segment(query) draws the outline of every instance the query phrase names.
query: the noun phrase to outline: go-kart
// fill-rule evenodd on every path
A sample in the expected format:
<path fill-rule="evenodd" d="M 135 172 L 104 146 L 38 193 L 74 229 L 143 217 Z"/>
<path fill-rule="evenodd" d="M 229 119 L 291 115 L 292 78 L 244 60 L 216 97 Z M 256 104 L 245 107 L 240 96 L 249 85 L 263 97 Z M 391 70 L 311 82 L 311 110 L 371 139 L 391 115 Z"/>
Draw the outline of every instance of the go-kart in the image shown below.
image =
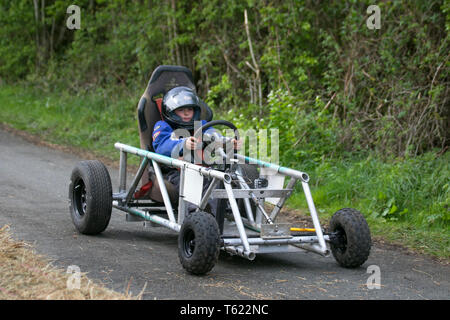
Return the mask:
<path fill-rule="evenodd" d="M 309 187 L 309 177 L 306 173 L 242 155 L 230 145 L 231 137 L 218 135 L 206 137 L 205 141 L 214 141 L 219 158 L 226 160 L 221 164 L 208 166 L 155 153 L 152 147 L 152 131 L 156 121 L 160 120 L 161 96 L 175 86 L 187 86 L 195 89 L 191 71 L 185 67 L 175 66 L 159 66 L 153 73 L 146 89 L 137 106 L 137 113 L 141 144 L 139 148 L 116 142 L 114 147 L 120 151 L 119 181 L 118 192 L 113 192 L 109 172 L 99 160 L 81 161 L 72 171 L 69 193 L 71 218 L 77 230 L 84 234 L 99 234 L 107 228 L 113 207 L 126 213 L 126 221 L 144 221 L 144 225 L 152 227 L 162 226 L 178 232 L 178 255 L 183 268 L 190 273 L 198 275 L 208 273 L 218 261 L 220 250 L 252 260 L 259 254 L 279 252 L 302 252 L 309 251 L 328 257 L 331 251 L 337 262 L 343 267 L 354 268 L 363 264 L 369 256 L 371 245 L 370 231 L 366 220 L 359 211 L 349 208 L 342 209 L 333 214 L 327 233 L 322 229 Z M 279 216 L 283 206 L 294 190 L 297 182 L 301 183 L 313 223 L 313 228 L 301 228 L 291 223 L 280 221 Z M 219 120 L 212 121 L 213 113 L 206 103 L 202 102 L 202 119 L 208 122 L 196 130 L 194 136 L 199 137 L 210 127 L 225 126 L 233 130 L 235 139 L 239 139 L 239 131 L 231 122 Z M 129 154 L 141 157 L 141 163 L 128 189 L 127 187 L 127 158 Z M 179 169 L 180 173 L 180 185 L 178 190 L 164 178 L 162 170 L 167 167 Z M 215 215 L 210 212 L 208 203 L 209 199 L 218 199 L 218 206 Z M 209 182 L 208 188 L 202 193 L 202 187 L 206 178 Z M 270 200 L 275 205 L 267 209 L 266 200 Z M 198 208 L 194 211 L 187 210 L 193 204 Z"/>

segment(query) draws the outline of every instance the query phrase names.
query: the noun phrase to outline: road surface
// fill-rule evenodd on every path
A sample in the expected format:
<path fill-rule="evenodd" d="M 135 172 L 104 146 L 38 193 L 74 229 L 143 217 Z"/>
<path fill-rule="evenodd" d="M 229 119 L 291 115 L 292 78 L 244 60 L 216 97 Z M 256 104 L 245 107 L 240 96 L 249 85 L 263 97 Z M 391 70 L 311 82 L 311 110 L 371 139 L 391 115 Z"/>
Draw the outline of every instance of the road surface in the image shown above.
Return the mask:
<path fill-rule="evenodd" d="M 250 299 L 450 299 L 450 267 L 433 261 L 429 258 L 374 244 L 368 262 L 356 269 L 346 269 L 339 267 L 332 256 L 327 258 L 310 253 L 258 255 L 253 262 L 221 252 L 218 263 L 210 273 L 201 277 L 187 274 L 179 262 L 177 254 L 177 233 L 163 228 L 144 227 L 141 222 L 126 222 L 124 213 L 114 209 L 110 223 L 106 231 L 98 236 L 86 236 L 78 233 L 70 220 L 68 198 L 68 188 L 71 171 L 75 164 L 82 159 L 73 154 L 34 144 L 9 132 L 0 130 L 0 227 L 8 223 L 15 239 L 33 243 L 37 252 L 50 258 L 56 266 L 64 268 L 75 264 L 91 278 L 101 281 L 105 286 L 123 293 L 129 284 L 131 293 L 138 294 L 146 286 L 142 299 L 183 299 L 194 300 L 217 299 L 225 300 Z M 380 289 L 367 287 L 369 276 L 368 270 L 379 270 Z M 118 185 L 118 170 L 109 167 L 115 192 Z"/>

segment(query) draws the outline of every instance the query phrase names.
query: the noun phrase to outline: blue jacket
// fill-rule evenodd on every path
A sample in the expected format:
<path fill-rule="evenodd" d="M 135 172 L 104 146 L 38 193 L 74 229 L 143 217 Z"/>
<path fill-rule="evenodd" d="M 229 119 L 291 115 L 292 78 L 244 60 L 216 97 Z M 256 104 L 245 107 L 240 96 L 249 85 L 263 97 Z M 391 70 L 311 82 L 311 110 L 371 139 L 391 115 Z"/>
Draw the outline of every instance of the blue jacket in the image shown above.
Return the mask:
<path fill-rule="evenodd" d="M 176 158 L 183 156 L 183 151 L 184 141 L 191 135 L 184 137 L 176 137 L 173 129 L 167 122 L 163 121 L 159 121 L 155 124 L 152 136 L 153 137 L 153 141 L 152 145 L 156 153 L 166 156 Z M 211 127 L 204 131 L 205 132 L 213 131 L 214 129 Z M 207 124 L 206 120 L 201 120 L 202 125 Z"/>

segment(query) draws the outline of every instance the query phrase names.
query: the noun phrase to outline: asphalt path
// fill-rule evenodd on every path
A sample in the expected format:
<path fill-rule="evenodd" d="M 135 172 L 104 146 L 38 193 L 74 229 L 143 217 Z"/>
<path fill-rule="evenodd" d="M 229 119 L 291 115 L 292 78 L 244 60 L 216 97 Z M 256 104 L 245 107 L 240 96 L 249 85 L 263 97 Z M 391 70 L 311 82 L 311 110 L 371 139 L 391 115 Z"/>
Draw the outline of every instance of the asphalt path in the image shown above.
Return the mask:
<path fill-rule="evenodd" d="M 111 222 L 105 232 L 97 236 L 87 236 L 78 233 L 72 223 L 69 215 L 68 188 L 72 169 L 81 158 L 73 154 L 36 144 L 0 129 L 0 226 L 9 225 L 14 238 L 34 244 L 36 252 L 50 258 L 56 266 L 66 269 L 75 264 L 91 278 L 101 281 L 105 286 L 123 293 L 128 286 L 133 294 L 138 294 L 145 287 L 143 299 L 231 300 L 244 299 L 443 299 L 450 298 L 450 267 L 425 257 L 375 243 L 368 261 L 356 269 L 345 269 L 338 266 L 333 257 L 322 257 L 313 253 L 260 254 L 253 262 L 221 252 L 219 261 L 210 273 L 200 277 L 187 274 L 179 262 L 177 252 L 177 233 L 164 228 L 143 227 L 142 222 L 126 222 L 124 213 L 113 208 Z M 376 275 L 371 275 L 370 270 L 379 271 L 379 285 L 372 289 L 367 286 Z M 114 190 L 118 188 L 118 170 L 109 167 Z"/>

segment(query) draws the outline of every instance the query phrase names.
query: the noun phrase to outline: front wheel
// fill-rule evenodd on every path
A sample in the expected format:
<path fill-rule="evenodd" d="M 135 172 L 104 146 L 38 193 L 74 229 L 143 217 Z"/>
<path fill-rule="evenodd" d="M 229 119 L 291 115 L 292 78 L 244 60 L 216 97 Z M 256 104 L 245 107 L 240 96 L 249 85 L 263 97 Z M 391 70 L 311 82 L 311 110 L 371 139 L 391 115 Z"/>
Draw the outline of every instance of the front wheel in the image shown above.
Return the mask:
<path fill-rule="evenodd" d="M 332 217 L 330 223 L 330 229 L 333 239 L 330 243 L 330 247 L 333 255 L 338 263 L 345 268 L 355 268 L 360 266 L 367 260 L 370 253 L 371 243 L 371 237 L 368 225 L 363 215 L 357 210 L 349 208 L 345 208 L 336 212 Z"/>
<path fill-rule="evenodd" d="M 220 249 L 220 238 L 218 225 L 215 219 L 211 214 L 200 211 L 189 213 L 185 218 L 178 237 L 178 253 L 180 261 L 184 269 L 193 274 L 198 275 L 206 274 L 208 272 L 212 269 L 218 260 Z"/>

